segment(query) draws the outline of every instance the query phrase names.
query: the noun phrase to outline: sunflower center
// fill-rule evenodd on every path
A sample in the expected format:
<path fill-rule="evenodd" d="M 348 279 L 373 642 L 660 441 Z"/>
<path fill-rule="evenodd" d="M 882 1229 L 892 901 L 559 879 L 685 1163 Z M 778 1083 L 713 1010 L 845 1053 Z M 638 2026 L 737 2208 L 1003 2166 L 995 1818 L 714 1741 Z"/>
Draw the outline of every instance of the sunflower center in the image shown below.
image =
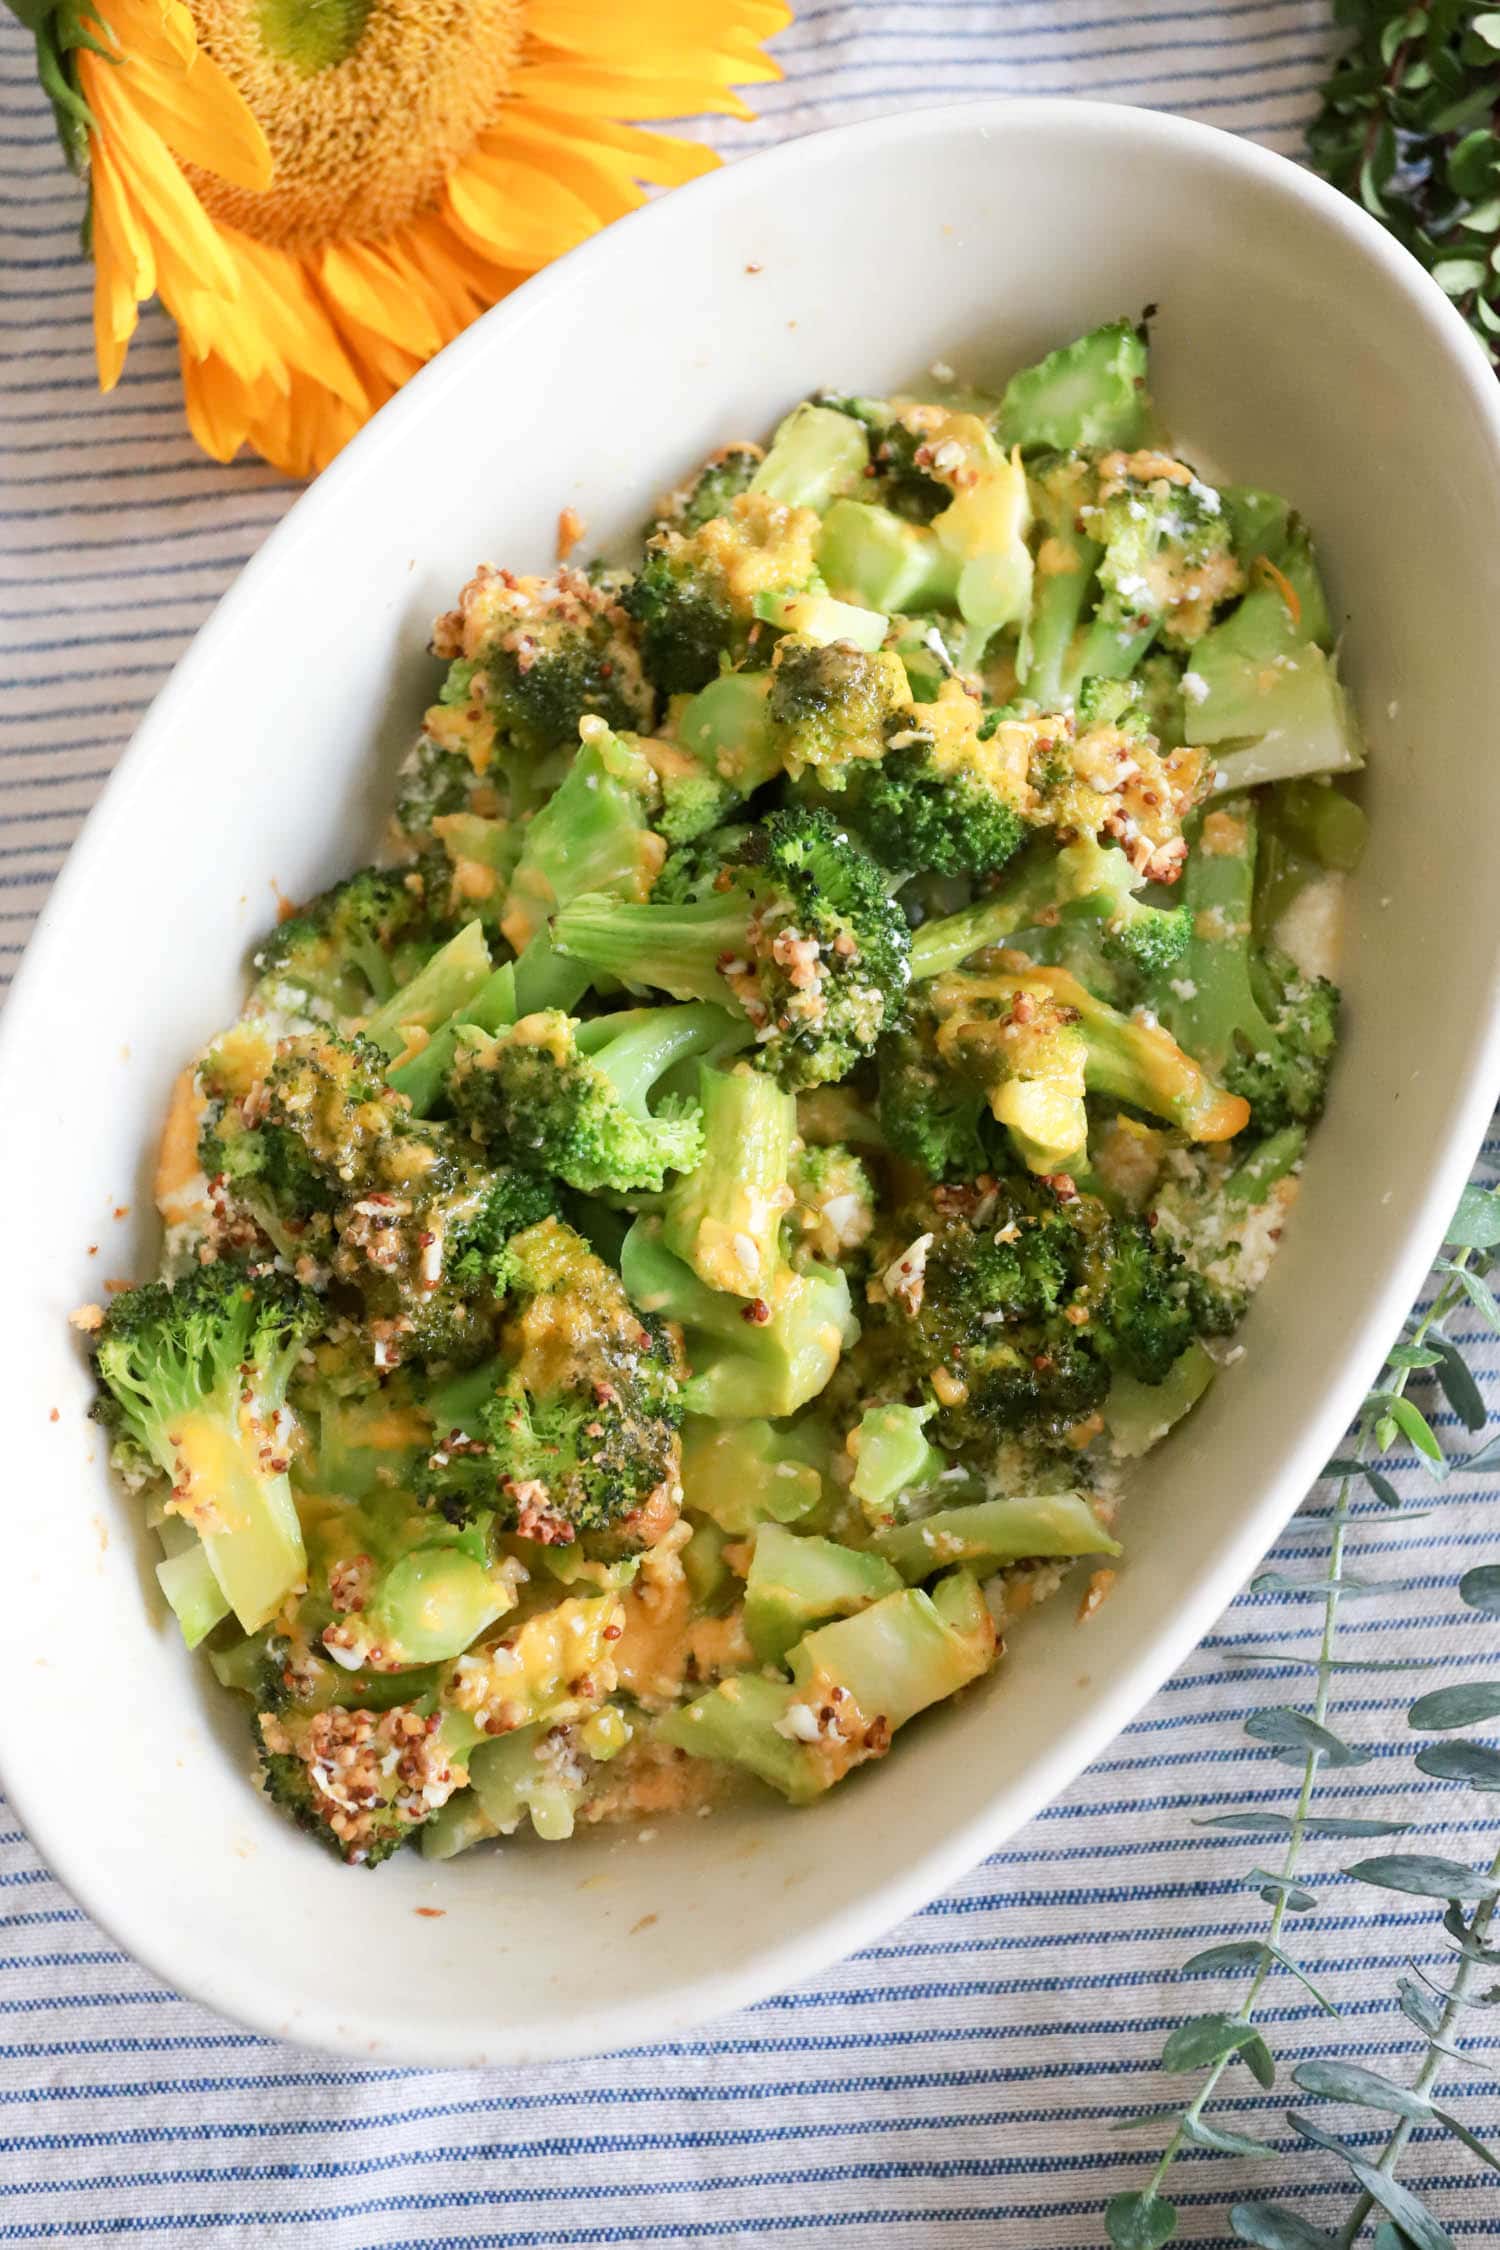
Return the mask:
<path fill-rule="evenodd" d="M 200 43 L 232 80 L 266 133 L 275 164 L 275 185 L 263 194 L 234 187 L 198 167 L 186 167 L 202 203 L 214 217 L 262 241 L 298 252 L 344 237 L 376 241 L 436 204 L 449 171 L 501 109 L 523 42 L 524 0 L 189 0 Z"/>

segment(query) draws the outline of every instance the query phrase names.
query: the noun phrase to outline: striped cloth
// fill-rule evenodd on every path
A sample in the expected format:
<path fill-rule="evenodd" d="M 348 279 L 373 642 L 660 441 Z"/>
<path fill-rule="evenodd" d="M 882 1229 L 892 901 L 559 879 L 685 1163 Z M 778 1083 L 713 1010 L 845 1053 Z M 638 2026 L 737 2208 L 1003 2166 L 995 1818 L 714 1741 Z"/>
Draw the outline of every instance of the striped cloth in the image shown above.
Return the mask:
<path fill-rule="evenodd" d="M 1247 1596 L 1112 1750 L 1007 1849 L 885 1941 L 821 1979 L 665 2049 L 517 2073 L 416 2072 L 337 2065 L 243 2032 L 164 1989 L 106 1942 L 50 1877 L 0 1804 L 0 2240 L 79 2244 L 118 2234 L 169 2244 L 317 2243 L 320 2250 L 437 2246 L 818 2242 L 1042 2250 L 1103 2243 L 1102 2203 L 1144 2171 L 1110 2122 L 1172 2094 L 1151 2063 L 1174 2020 L 1232 2000 L 1232 1985 L 1178 1982 L 1173 1966 L 1198 1947 L 1260 1930 L 1265 1916 L 1244 1879 L 1269 1844 L 1193 1828 L 1192 1816 L 1240 1803 L 1287 1804 L 1287 1772 L 1239 1737 L 1236 1718 L 1255 1703 L 1302 1695 L 1304 1673 L 1235 1663 L 1231 1644 L 1312 1645 L 1307 1607 Z M 292 496 L 270 470 L 205 462 L 184 435 L 168 326 L 148 316 L 118 392 L 101 401 L 90 373 L 89 274 L 74 256 L 79 201 L 61 169 L 23 36 L 7 21 L 0 38 L 0 253 L 9 281 L 0 304 L 0 629 L 7 657 L 0 694 L 0 966 L 9 969 L 79 820 L 172 661 Z M 779 45 L 787 82 L 763 93 L 758 121 L 710 128 L 726 155 L 912 102 L 989 93 L 1094 93 L 1184 112 L 1295 151 L 1331 46 L 1323 7 L 1289 0 L 1007 3 L 1003 0 L 812 1 Z M 1393 2002 L 1401 1966 L 1440 1967 L 1432 1913 L 1332 1879 L 1300 1945 L 1342 1996 L 1343 2020 L 1331 2023 L 1289 1978 L 1274 1984 L 1264 2018 L 1278 2052 L 1346 2054 L 1404 2075 L 1415 2037 Z M 1444 1510 L 1416 1524 L 1367 1515 L 1360 1530 L 1371 1565 L 1405 1582 L 1399 1602 L 1354 1605 L 1343 1628 L 1350 1651 L 1427 1651 L 1457 1680 L 1482 1663 L 1482 1629 L 1464 1621 L 1452 1585 L 1465 1560 L 1494 1553 L 1493 1491 L 1456 1475 Z M 1349 1812 L 1414 1800 L 1400 1714 L 1409 1689 L 1352 1673 L 1339 1724 L 1377 1747 L 1336 1799 Z M 1418 2133 L 1406 2167 L 1462 2242 L 1500 2238 L 1495 2186 L 1444 2137 Z M 1220 2157 L 1181 2165 L 1182 2241 L 1225 2244 L 1227 2203 L 1268 2178 Z M 1478 1852 L 1485 1800 L 1429 1789 L 1417 1849 Z M 1224 2122 L 1289 2142 L 1281 2108 L 1230 2079 Z M 1333 2165 L 1306 2161 L 1310 2214 L 1334 2225 L 1348 2201 Z M 1454 2067 L 1455 2105 L 1495 2137 L 1495 2084 Z M 1277 1553 L 1320 1552 L 1316 1494 Z M 1309 1862 L 1335 1868 L 1349 1847 L 1319 1845 Z M 1474 2050 L 1500 2058 L 1482 2019 Z"/>

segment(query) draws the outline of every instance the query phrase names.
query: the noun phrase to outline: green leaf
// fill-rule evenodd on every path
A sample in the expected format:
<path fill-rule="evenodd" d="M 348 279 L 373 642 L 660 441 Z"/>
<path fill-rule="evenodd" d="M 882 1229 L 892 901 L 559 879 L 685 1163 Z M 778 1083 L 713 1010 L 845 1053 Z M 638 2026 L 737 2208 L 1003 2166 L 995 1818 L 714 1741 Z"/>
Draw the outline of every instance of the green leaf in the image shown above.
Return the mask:
<path fill-rule="evenodd" d="M 1491 49 L 1500 51 L 1500 12 L 1485 12 L 1472 18 L 1467 28 L 1470 36 L 1478 40 Z"/>
<path fill-rule="evenodd" d="M 1250 2070 L 1263 2089 L 1270 2090 L 1275 2083 L 1276 2065 L 1272 2052 L 1263 2035 L 1258 2032 L 1240 2050 L 1240 2059 Z"/>
<path fill-rule="evenodd" d="M 1452 1903 L 1446 1909 L 1442 1919 L 1445 1931 L 1456 1940 L 1464 1956 L 1479 1963 L 1500 1966 L 1500 1947 L 1489 1947 L 1471 1926 L 1471 1919 L 1460 1905 Z"/>
<path fill-rule="evenodd" d="M 1397 1344 L 1387 1355 L 1386 1365 L 1408 1371 L 1419 1371 L 1438 1364 L 1438 1354 L 1424 1345 L 1414 1344 Z"/>
<path fill-rule="evenodd" d="M 1448 1270 L 1474 1306 L 1493 1329 L 1500 1333 L 1500 1304 L 1484 1279 L 1467 1268 L 1451 1266 Z"/>
<path fill-rule="evenodd" d="M 1441 260 L 1430 269 L 1433 279 L 1449 297 L 1458 298 L 1483 287 L 1487 278 L 1485 261 L 1459 257 Z"/>
<path fill-rule="evenodd" d="M 1492 196 L 1474 205 L 1463 214 L 1461 224 L 1465 232 L 1486 235 L 1500 232 L 1500 196 Z"/>
<path fill-rule="evenodd" d="M 1500 1192 L 1470 1183 L 1464 1190 L 1445 1237 L 1449 1244 L 1482 1252 L 1500 1244 Z"/>
<path fill-rule="evenodd" d="M 1304 1836 L 1373 1837 L 1407 1833 L 1413 1824 L 1408 1822 L 1309 1814 L 1300 1823 Z M 1291 1816 L 1281 1813 L 1259 1813 L 1245 1812 L 1195 1819 L 1192 1824 L 1201 1828 L 1216 1828 L 1241 1832 L 1289 1834 L 1294 1824 Z"/>
<path fill-rule="evenodd" d="M 1336 1593 L 1346 1598 L 1389 1594 L 1405 1590 L 1403 1581 L 1366 1578 L 1345 1573 L 1335 1578 L 1300 1578 L 1290 1574 L 1271 1571 L 1260 1574 L 1251 1581 L 1251 1592 L 1272 1592 L 1321 1597 Z"/>
<path fill-rule="evenodd" d="M 1462 1354 L 1450 1340 L 1435 1328 L 1429 1331 L 1439 1359 L 1436 1379 L 1463 1426 L 1472 1433 L 1484 1429 L 1488 1416 L 1485 1402 Z"/>
<path fill-rule="evenodd" d="M 1381 1411 L 1383 1420 L 1393 1421 L 1434 1473 L 1440 1476 L 1446 1473 L 1447 1461 L 1441 1445 L 1426 1419 L 1412 1401 L 1397 1392 L 1377 1392 L 1372 1393 L 1367 1405 Z"/>
<path fill-rule="evenodd" d="M 1314 2227 L 1284 2207 L 1264 2202 L 1253 2201 L 1235 2204 L 1230 2212 L 1230 2225 L 1238 2240 L 1262 2250 L 1338 2250 L 1337 2239 Z"/>
<path fill-rule="evenodd" d="M 1105 2221 L 1108 2240 L 1113 2250 L 1161 2250 L 1174 2239 L 1177 2229 L 1177 2207 L 1162 2199 L 1145 2193 L 1133 2192 L 1114 2197 L 1106 2208 Z"/>
<path fill-rule="evenodd" d="M 1168 2073 L 1184 2073 L 1207 2068 L 1226 2056 L 1242 2050 L 1257 2036 L 1251 2024 L 1219 2014 L 1209 2014 L 1188 2019 L 1174 2028 L 1163 2048 L 1160 2067 Z"/>
<path fill-rule="evenodd" d="M 1267 1954 L 1268 1948 L 1260 1941 L 1237 1941 L 1210 1947 L 1194 1955 L 1180 1965 L 1179 1975 L 1219 1973 L 1259 1967 Z"/>
<path fill-rule="evenodd" d="M 1272 1904 L 1278 1896 L 1284 1897 L 1287 1910 L 1298 1914 L 1312 1911 L 1317 1905 L 1317 1897 L 1289 1878 L 1260 1868 L 1253 1868 L 1243 1880 L 1250 1886 L 1256 1888 L 1263 1900 Z"/>
<path fill-rule="evenodd" d="M 1343 1870 L 1346 1875 L 1373 1886 L 1442 1899 L 1482 1899 L 1494 1897 L 1500 1889 L 1500 1883 L 1484 1873 L 1445 1858 L 1421 1854 L 1374 1856 Z"/>
<path fill-rule="evenodd" d="M 1250 2157 L 1278 2156 L 1282 2153 L 1274 2144 L 1236 2133 L 1215 2125 L 1211 2125 L 1201 2118 L 1187 2117 L 1184 2126 L 1185 2138 L 1199 2146 L 1217 2153 Z"/>
<path fill-rule="evenodd" d="M 1293 2111 L 1288 2113 L 1289 2121 L 1303 2137 L 1341 2159 L 1368 2195 L 1399 2225 L 1416 2250 L 1457 2250 L 1450 2235 L 1415 2196 L 1334 2136 L 1325 2133 Z"/>
<path fill-rule="evenodd" d="M 1467 1473 L 1478 1473 L 1500 1467 L 1500 1432 L 1477 1451 L 1464 1457 L 1459 1465 Z"/>
<path fill-rule="evenodd" d="M 1274 1707 L 1253 1713 L 1245 1723 L 1244 1732 L 1253 1739 L 1308 1755 L 1320 1756 L 1329 1766 L 1348 1767 L 1366 1763 L 1371 1753 L 1350 1745 L 1306 1715 L 1286 1707 Z"/>
<path fill-rule="evenodd" d="M 1488 128 L 1482 127 L 1462 137 L 1449 152 L 1446 164 L 1447 181 L 1456 195 L 1468 200 L 1481 193 L 1494 172 L 1498 153 L 1496 137 Z"/>
<path fill-rule="evenodd" d="M 1155 2109 L 1138 2113 L 1113 2122 L 1110 2129 L 1115 2132 L 1127 2132 L 1159 2127 L 1170 2127 L 1175 2130 L 1182 2113 L 1178 2108 L 1160 2107 Z"/>
<path fill-rule="evenodd" d="M 1389 2220 L 1382 2219 L 1378 2225 L 1371 2243 L 1371 2250 L 1412 2250 L 1408 2238 Z"/>
<path fill-rule="evenodd" d="M 1397 1979 L 1398 2001 L 1402 2011 L 1429 2039 L 1435 2039 L 1441 2028 L 1444 2010 L 1429 1992 L 1409 1978 Z"/>
<path fill-rule="evenodd" d="M 1460 1580 L 1458 1589 L 1460 1597 L 1467 1606 L 1485 1615 L 1500 1616 L 1500 1565 L 1486 1565 L 1476 1567 L 1464 1573 Z"/>
<path fill-rule="evenodd" d="M 1462 1783 L 1472 1788 L 1487 1791 L 1500 1790 L 1500 1752 L 1476 1742 L 1449 1741 L 1425 1746 L 1416 1756 L 1415 1762 L 1420 1770 L 1433 1777 Z"/>
<path fill-rule="evenodd" d="M 1337 2060 L 1310 2060 L 1294 2066 L 1291 2076 L 1302 2090 L 1334 2100 L 1345 2101 L 1389 2114 L 1412 2118 L 1426 2117 L 1431 2106 L 1426 2098 L 1359 2065 Z"/>
<path fill-rule="evenodd" d="M 1448 2112 L 1434 2107 L 1430 2115 L 1491 2169 L 1500 2171 L 1500 2155 L 1489 2147 L 1458 2119 Z"/>
<path fill-rule="evenodd" d="M 1391 1509 L 1401 1509 L 1404 1504 L 1399 1493 L 1389 1479 L 1371 1465 L 1363 1464 L 1361 1471 L 1364 1480 L 1382 1503 Z"/>
<path fill-rule="evenodd" d="M 1421 1731 L 1444 1732 L 1470 1726 L 1500 1715 L 1500 1683 L 1486 1681 L 1460 1684 L 1432 1691 L 1413 1702 L 1407 1714 L 1409 1727 Z"/>

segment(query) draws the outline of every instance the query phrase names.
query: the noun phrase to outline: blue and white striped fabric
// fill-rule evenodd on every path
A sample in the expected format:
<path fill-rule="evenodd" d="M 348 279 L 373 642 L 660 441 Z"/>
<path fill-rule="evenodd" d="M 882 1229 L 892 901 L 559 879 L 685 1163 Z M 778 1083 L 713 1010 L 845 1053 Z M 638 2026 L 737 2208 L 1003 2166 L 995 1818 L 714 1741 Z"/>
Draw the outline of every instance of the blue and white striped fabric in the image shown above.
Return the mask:
<path fill-rule="evenodd" d="M 336 2065 L 245 2033 L 179 1998 L 118 1954 L 52 1880 L 0 1804 L 0 2241 L 75 2244 L 123 2234 L 166 2245 L 316 2242 L 320 2250 L 537 2245 L 818 2242 L 1042 2250 L 1102 2244 L 1102 2202 L 1143 2173 L 1110 2122 L 1171 2095 L 1150 2064 L 1173 2021 L 1223 2001 L 1228 1988 L 1176 1981 L 1173 1966 L 1198 1947 L 1258 1931 L 1264 1917 L 1244 1878 L 1267 1844 L 1194 1829 L 1192 1816 L 1239 1803 L 1286 1804 L 1286 1770 L 1239 1740 L 1236 1717 L 1267 1692 L 1297 1700 L 1306 1675 L 1267 1665 L 1249 1689 L 1230 1644 L 1312 1645 L 1306 1606 L 1244 1598 L 1133 1728 L 1066 1796 L 954 1892 L 822 1980 L 666 2049 L 519 2073 L 412 2072 Z M 147 318 L 118 392 L 101 401 L 91 378 L 88 271 L 75 257 L 78 197 L 61 169 L 23 35 L 8 20 L 0 38 L 0 509 L 0 822 L 0 966 L 9 969 L 79 821 L 148 700 L 216 597 L 288 504 L 290 489 L 262 466 L 214 467 L 186 439 L 167 324 Z M 1224 0 L 1224 5 L 981 0 L 813 1 L 779 44 L 787 82 L 764 93 L 756 123 L 711 128 L 725 154 L 913 102 L 995 93 L 1089 92 L 1182 111 L 1294 152 L 1331 49 L 1325 7 L 1300 0 Z M 1331 1879 L 1302 1947 L 1344 1997 L 1344 2019 L 1329 2022 L 1289 1978 L 1274 1985 L 1265 2019 L 1278 2052 L 1348 2054 L 1403 2075 L 1415 2038 L 1393 1999 L 1406 1960 L 1437 1970 L 1432 1913 Z M 1494 1552 L 1496 1492 L 1456 1479 L 1450 1506 L 1419 1524 L 1365 1518 L 1360 1536 L 1407 1589 L 1395 1604 L 1357 1604 L 1344 1627 L 1350 1649 L 1433 1653 L 1459 1679 L 1483 1652 L 1452 1591 L 1465 1559 Z M 1381 1747 L 1338 1793 L 1344 1811 L 1411 1799 L 1399 1714 L 1409 1690 L 1354 1673 L 1339 1723 Z M 1463 2243 L 1500 2240 L 1495 2184 L 1442 2136 L 1418 2133 L 1406 2167 Z M 1191 2156 L 1181 2166 L 1182 2241 L 1225 2244 L 1230 2183 L 1254 2193 L 1247 2167 Z M 1473 1855 L 1486 1801 L 1457 1792 L 1439 1798 L 1452 1827 L 1422 1826 L 1415 1848 Z M 1279 2100 L 1252 2096 L 1241 2073 L 1224 2121 L 1287 2141 Z M 1447 2091 L 1493 2138 L 1500 2115 L 1493 2084 L 1457 2068 Z M 1333 2166 L 1317 2159 L 1309 2211 L 1334 2225 L 1348 2203 Z M 1320 1496 L 1282 1542 L 1287 1559 L 1315 1550 Z M 1500 2063 L 1500 2031 L 1479 2031 L 1474 2049 Z M 1363 2146 L 1379 2120 L 1342 2113 Z M 1349 1849 L 1320 1845 L 1310 1864 L 1336 1866 Z"/>

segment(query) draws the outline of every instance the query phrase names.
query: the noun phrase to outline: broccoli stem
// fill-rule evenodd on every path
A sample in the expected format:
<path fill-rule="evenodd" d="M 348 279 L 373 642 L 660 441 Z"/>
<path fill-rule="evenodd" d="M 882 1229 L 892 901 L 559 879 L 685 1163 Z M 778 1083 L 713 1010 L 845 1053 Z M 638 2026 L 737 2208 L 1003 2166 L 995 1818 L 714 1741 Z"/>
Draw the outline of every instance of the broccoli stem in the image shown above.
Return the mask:
<path fill-rule="evenodd" d="M 481 922 L 474 920 L 442 947 L 407 984 L 401 987 L 367 1019 L 362 1032 L 389 1057 L 400 1056 L 409 1045 L 408 1030 L 431 1033 L 455 1015 L 481 990 L 492 968 Z"/>
<path fill-rule="evenodd" d="M 1031 1557 L 1074 1557 L 1086 1554 L 1118 1555 L 1122 1549 L 1101 1523 L 1089 1498 L 1075 1490 L 1024 1497 L 997 1498 L 946 1509 L 876 1533 L 875 1546 L 909 1583 L 916 1583 L 955 1563 L 974 1564 L 987 1571 Z"/>
<path fill-rule="evenodd" d="M 708 1286 L 747 1298 L 764 1297 L 771 1290 L 780 1259 L 780 1227 L 789 1200 L 788 1171 L 796 1128 L 796 1099 L 766 1074 L 743 1067 L 728 1072 L 700 1064 L 698 1086 L 705 1139 L 704 1155 L 695 1171 L 674 1181 L 663 1206 L 663 1239 Z"/>
<path fill-rule="evenodd" d="M 879 504 L 839 498 L 826 512 L 818 552 L 820 569 L 835 594 L 879 612 L 906 613 L 955 608 L 959 571 L 954 557 L 930 529 L 909 522 Z"/>
<path fill-rule="evenodd" d="M 405 1096 L 416 1116 L 427 1116 L 438 1099 L 454 1058 L 459 1027 L 468 1025 L 492 1035 L 517 1019 L 516 965 L 506 962 L 495 970 L 416 1053 L 392 1065 L 386 1079 L 395 1091 Z"/>
<path fill-rule="evenodd" d="M 530 940 L 515 962 L 515 1018 L 553 1008 L 571 1014 L 594 981 L 592 971 L 578 962 L 563 957 L 556 946 L 550 929 L 543 928 Z"/>
<path fill-rule="evenodd" d="M 680 905 L 636 905 L 594 895 L 574 899 L 557 918 L 552 934 L 555 950 L 596 972 L 604 971 L 634 985 L 661 989 L 681 1001 L 727 1001 L 729 990 L 722 965 L 744 958 L 748 918 L 747 902 L 741 892 Z"/>
<path fill-rule="evenodd" d="M 859 422 L 834 409 L 805 402 L 794 408 L 778 427 L 769 450 L 751 480 L 749 489 L 780 503 L 822 511 L 838 495 L 856 488 L 864 477 L 869 461 L 868 439 Z"/>
<path fill-rule="evenodd" d="M 748 1639 L 761 1662 L 778 1663 L 812 1626 L 856 1613 L 876 1600 L 901 1589 L 901 1579 L 891 1563 L 878 1555 L 853 1549 L 817 1535 L 795 1533 L 773 1522 L 758 1529 L 745 1595 L 744 1621 Z"/>
<path fill-rule="evenodd" d="M 1265 1139 L 1239 1163 L 1224 1182 L 1220 1192 L 1223 1200 L 1249 1207 L 1263 1203 L 1272 1187 L 1294 1170 L 1300 1162 L 1306 1146 L 1307 1131 L 1305 1126 L 1295 1123 L 1280 1128 Z"/>
<path fill-rule="evenodd" d="M 1085 673 L 1076 636 L 1103 549 L 1077 526 L 1087 474 L 1082 465 L 1064 460 L 1029 482 L 1033 507 L 1043 535 L 1037 553 L 1030 608 L 1017 655 L 1018 680 L 1024 691 L 1046 711 L 1060 710 L 1075 699 Z"/>
<path fill-rule="evenodd" d="M 1233 1138 L 1249 1120 L 1249 1104 L 1221 1088 L 1161 1025 L 1124 1015 L 1088 992 L 1068 971 L 1060 968 L 1041 968 L 1015 980 L 1018 987 L 1043 990 L 1076 1013 L 1086 1044 L 1086 1083 L 1089 1090 L 1165 1119 L 1196 1141 L 1215 1142 Z"/>
<path fill-rule="evenodd" d="M 1078 447 L 1128 450 L 1141 443 L 1148 427 L 1147 346 L 1143 333 L 1127 321 L 1116 321 L 1098 328 L 1046 355 L 1040 362 L 1019 371 L 1006 386 L 995 417 L 995 434 L 1001 445 L 1042 446 L 1063 451 Z"/>
<path fill-rule="evenodd" d="M 573 1037 L 579 1053 L 593 1057 L 608 1074 L 625 1108 L 647 1115 L 649 1098 L 664 1075 L 685 1059 L 724 1049 L 743 1036 L 743 1027 L 722 1008 L 705 1002 L 668 1008 L 645 1008 L 601 1016 L 578 1024 Z"/>

